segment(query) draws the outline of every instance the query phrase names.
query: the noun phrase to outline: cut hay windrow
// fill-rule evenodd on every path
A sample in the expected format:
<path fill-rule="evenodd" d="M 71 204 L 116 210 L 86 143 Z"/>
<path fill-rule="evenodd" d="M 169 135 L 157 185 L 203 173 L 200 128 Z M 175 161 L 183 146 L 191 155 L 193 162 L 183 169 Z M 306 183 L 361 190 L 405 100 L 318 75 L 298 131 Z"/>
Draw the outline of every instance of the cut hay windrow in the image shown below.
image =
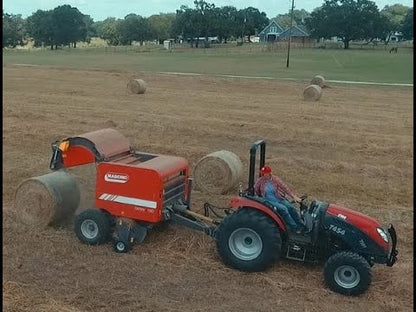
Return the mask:
<path fill-rule="evenodd" d="M 243 167 L 241 160 L 237 155 L 229 151 L 223 150 L 214 152 L 205 156 L 199 160 L 195 167 L 194 172 L 195 185 L 197 189 L 210 194 L 225 194 L 235 187 L 241 178 Z"/>
<path fill-rule="evenodd" d="M 16 215 L 20 220 L 24 224 L 38 228 L 44 228 L 48 226 L 56 226 L 64 223 L 73 215 L 79 204 L 80 200 L 80 192 L 77 181 L 72 175 L 64 171 L 57 171 L 48 174 L 27 179 L 20 184 L 17 189 L 15 195 L 15 205 Z"/>
<path fill-rule="evenodd" d="M 324 77 L 320 75 L 316 75 L 316 76 L 312 78 L 311 83 L 311 85 L 317 85 L 321 87 L 321 88 L 325 87 L 325 81 Z"/>
<path fill-rule="evenodd" d="M 133 93 L 137 94 L 141 94 L 145 93 L 147 86 L 146 82 L 144 80 L 140 79 L 130 79 L 130 80 L 127 85 L 127 88 Z"/>
<path fill-rule="evenodd" d="M 320 86 L 316 85 L 309 85 L 304 89 L 303 94 L 304 100 L 309 101 L 316 101 L 320 99 L 322 94 L 322 90 Z"/>

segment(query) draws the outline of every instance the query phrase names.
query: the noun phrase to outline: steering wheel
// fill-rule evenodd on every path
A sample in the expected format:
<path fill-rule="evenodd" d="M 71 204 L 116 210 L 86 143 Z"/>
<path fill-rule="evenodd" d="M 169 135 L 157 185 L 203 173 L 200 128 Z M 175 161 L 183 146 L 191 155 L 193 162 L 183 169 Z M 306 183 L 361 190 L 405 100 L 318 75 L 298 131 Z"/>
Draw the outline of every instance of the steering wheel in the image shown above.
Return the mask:
<path fill-rule="evenodd" d="M 300 196 L 301 201 L 300 204 L 300 210 L 301 212 L 306 211 L 307 211 L 308 207 L 308 203 L 306 202 L 307 196 L 308 195 L 304 194 Z"/>

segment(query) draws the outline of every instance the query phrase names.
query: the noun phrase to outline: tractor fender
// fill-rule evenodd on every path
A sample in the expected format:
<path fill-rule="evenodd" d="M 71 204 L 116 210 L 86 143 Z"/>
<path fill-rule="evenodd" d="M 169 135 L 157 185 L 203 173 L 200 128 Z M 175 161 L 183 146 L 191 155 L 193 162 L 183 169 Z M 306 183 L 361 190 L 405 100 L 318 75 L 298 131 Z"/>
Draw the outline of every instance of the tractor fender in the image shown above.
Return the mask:
<path fill-rule="evenodd" d="M 230 202 L 230 208 L 234 210 L 238 210 L 242 208 L 247 208 L 259 210 L 268 216 L 273 220 L 275 221 L 278 227 L 281 232 L 286 232 L 286 227 L 284 223 L 280 217 L 269 208 L 265 206 L 260 203 L 250 199 L 242 197 L 233 197 Z"/>

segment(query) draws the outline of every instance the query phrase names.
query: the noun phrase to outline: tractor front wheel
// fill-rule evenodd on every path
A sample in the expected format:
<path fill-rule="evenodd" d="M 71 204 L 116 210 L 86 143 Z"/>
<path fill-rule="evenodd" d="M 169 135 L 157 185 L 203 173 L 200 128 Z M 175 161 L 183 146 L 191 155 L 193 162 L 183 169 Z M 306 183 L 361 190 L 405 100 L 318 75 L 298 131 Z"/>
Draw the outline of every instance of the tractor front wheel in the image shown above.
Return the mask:
<path fill-rule="evenodd" d="M 281 239 L 280 232 L 275 222 L 261 212 L 248 208 L 244 208 L 225 217 L 220 224 L 217 230 L 216 236 L 217 250 L 224 263 L 233 268 L 249 272 L 262 271 L 277 261 L 280 255 L 281 247 Z"/>
<path fill-rule="evenodd" d="M 110 233 L 111 225 L 110 219 L 106 213 L 98 209 L 87 209 L 81 213 L 76 217 L 75 224 L 75 232 L 80 241 L 86 244 L 91 245 L 96 245 L 104 243 L 108 241 L 110 237 Z"/>
<path fill-rule="evenodd" d="M 324 275 L 325 281 L 329 288 L 335 292 L 345 295 L 359 295 L 365 292 L 371 284 L 372 275 L 370 266 L 366 259 L 356 253 L 345 251 L 344 251 L 333 254 L 327 261 L 324 267 Z"/>

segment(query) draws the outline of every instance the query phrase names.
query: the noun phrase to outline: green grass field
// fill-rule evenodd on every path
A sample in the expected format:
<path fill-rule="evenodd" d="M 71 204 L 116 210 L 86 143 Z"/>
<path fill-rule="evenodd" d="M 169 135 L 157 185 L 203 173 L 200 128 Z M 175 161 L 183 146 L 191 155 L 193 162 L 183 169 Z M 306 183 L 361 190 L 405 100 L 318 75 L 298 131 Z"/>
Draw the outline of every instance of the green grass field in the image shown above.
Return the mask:
<path fill-rule="evenodd" d="M 291 49 L 289 69 L 286 67 L 287 55 L 286 49 L 269 52 L 259 49 L 240 49 L 234 46 L 229 48 L 189 49 L 175 49 L 171 52 L 158 48 L 149 49 L 113 48 L 88 48 L 66 49 L 54 51 L 47 50 L 15 51 L 3 51 L 3 61 L 4 65 L 17 64 L 32 64 L 83 69 L 93 69 L 135 71 L 197 73 L 217 75 L 236 75 L 301 79 L 308 80 L 316 74 L 321 74 L 328 80 L 338 80 L 389 83 L 413 83 L 413 48 L 407 48 L 400 49 L 398 54 L 390 54 L 387 49 L 354 49 L 350 50 L 334 49 Z"/>

